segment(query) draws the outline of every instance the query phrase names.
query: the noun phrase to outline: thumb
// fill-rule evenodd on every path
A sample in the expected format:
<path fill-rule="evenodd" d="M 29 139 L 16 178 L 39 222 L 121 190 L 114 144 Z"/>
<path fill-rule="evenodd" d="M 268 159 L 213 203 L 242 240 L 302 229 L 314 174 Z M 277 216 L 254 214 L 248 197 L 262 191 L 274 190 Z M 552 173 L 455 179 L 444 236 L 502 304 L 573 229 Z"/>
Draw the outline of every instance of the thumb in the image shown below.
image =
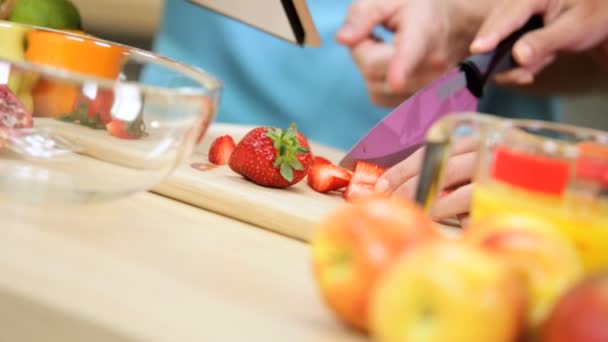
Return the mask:
<path fill-rule="evenodd" d="M 576 10 L 572 10 L 565 13 L 554 21 L 543 28 L 527 33 L 516 42 L 513 48 L 513 56 L 518 63 L 523 66 L 528 66 L 539 62 L 561 50 L 577 50 L 579 45 L 584 44 L 585 39 L 583 32 L 580 28 L 580 19 Z"/>
<path fill-rule="evenodd" d="M 349 9 L 344 23 L 338 30 L 336 34 L 336 40 L 343 45 L 351 45 L 356 44 L 369 37 L 376 26 L 386 21 L 398 11 L 399 7 L 399 3 L 395 1 L 358 0 L 351 5 Z"/>

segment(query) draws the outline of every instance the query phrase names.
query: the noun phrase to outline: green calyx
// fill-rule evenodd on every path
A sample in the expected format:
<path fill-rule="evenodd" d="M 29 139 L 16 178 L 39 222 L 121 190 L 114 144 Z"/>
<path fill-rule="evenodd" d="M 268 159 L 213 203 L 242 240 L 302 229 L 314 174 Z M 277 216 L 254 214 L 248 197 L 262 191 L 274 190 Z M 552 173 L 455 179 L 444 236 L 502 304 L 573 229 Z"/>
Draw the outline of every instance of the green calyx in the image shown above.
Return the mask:
<path fill-rule="evenodd" d="M 297 157 L 299 154 L 309 152 L 308 148 L 302 146 L 297 138 L 297 125 L 293 122 L 286 131 L 279 128 L 268 128 L 265 135 L 272 140 L 274 146 L 277 151 L 277 157 L 274 162 L 274 167 L 280 168 L 280 173 L 283 178 L 290 182 L 294 179 L 294 170 L 299 171 L 303 170 L 303 166 Z"/>

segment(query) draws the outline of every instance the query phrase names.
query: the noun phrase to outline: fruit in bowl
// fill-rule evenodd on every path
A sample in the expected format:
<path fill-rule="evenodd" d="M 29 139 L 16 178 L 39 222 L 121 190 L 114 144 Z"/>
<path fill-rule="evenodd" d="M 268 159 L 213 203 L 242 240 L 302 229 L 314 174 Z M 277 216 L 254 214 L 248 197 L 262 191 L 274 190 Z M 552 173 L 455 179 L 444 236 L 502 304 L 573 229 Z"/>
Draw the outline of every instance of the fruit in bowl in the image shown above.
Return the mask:
<path fill-rule="evenodd" d="M 10 5 L 10 15 L 9 20 L 13 22 L 57 29 L 68 29 L 77 30 L 82 28 L 81 17 L 77 7 L 70 0 L 6 0 L 7 12 Z"/>
<path fill-rule="evenodd" d="M 21 24 L 1 22 L 0 37 L 12 37 L 11 46 L 26 46 L 26 51 L 13 51 L 3 50 L 0 54 L 0 66 L 8 71 L 3 75 L 9 84 L 0 91 L 3 104 L 20 110 L 5 110 L 2 114 L 0 161 L 2 165 L 0 191 L 4 196 L 27 200 L 78 203 L 119 198 L 154 187 L 173 171 L 191 152 L 197 140 L 215 116 L 221 85 L 218 79 L 193 67 L 163 58 L 153 53 L 117 44 L 90 36 L 83 36 Z M 163 70 L 175 77 L 187 80 L 188 87 L 168 80 L 155 81 L 152 87 L 144 77 L 127 82 L 121 77 L 127 64 L 143 70 L 150 68 Z M 32 111 L 21 96 L 23 88 L 30 88 L 34 99 Z"/>
<path fill-rule="evenodd" d="M 334 211 L 320 223 L 311 241 L 313 274 L 320 293 L 326 304 L 343 322 L 359 330 L 366 331 L 368 327 L 368 304 L 378 278 L 387 270 L 401 253 L 414 246 L 441 238 L 433 223 L 415 203 L 400 198 L 381 196 L 372 196 L 344 204 Z"/>

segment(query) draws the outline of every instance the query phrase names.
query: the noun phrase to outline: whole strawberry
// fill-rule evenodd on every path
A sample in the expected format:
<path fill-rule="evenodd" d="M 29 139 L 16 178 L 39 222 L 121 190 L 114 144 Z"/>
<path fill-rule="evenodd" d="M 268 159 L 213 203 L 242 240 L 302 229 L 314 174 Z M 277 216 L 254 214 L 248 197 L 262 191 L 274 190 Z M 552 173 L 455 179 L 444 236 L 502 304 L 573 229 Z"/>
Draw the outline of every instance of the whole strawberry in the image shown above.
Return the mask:
<path fill-rule="evenodd" d="M 259 185 L 276 188 L 285 188 L 297 183 L 306 176 L 312 160 L 312 155 L 306 138 L 298 132 L 296 124 L 291 124 L 287 130 L 271 127 L 257 127 L 246 134 L 237 145 L 231 155 L 229 165 L 232 170 Z"/>

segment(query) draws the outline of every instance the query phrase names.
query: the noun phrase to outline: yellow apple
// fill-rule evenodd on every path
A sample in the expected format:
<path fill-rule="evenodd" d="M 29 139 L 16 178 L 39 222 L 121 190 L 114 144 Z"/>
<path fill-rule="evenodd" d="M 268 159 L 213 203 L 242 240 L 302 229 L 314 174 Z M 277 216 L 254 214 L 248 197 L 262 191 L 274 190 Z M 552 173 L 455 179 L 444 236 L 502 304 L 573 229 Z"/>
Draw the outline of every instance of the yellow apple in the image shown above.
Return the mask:
<path fill-rule="evenodd" d="M 454 241 L 442 241 L 428 244 L 409 250 L 381 279 L 372 298 L 370 317 L 370 324 L 373 337 L 379 342 L 422 341 L 430 342 L 515 341 L 520 335 L 524 324 L 525 298 L 517 277 L 505 264 L 474 246 Z"/>

